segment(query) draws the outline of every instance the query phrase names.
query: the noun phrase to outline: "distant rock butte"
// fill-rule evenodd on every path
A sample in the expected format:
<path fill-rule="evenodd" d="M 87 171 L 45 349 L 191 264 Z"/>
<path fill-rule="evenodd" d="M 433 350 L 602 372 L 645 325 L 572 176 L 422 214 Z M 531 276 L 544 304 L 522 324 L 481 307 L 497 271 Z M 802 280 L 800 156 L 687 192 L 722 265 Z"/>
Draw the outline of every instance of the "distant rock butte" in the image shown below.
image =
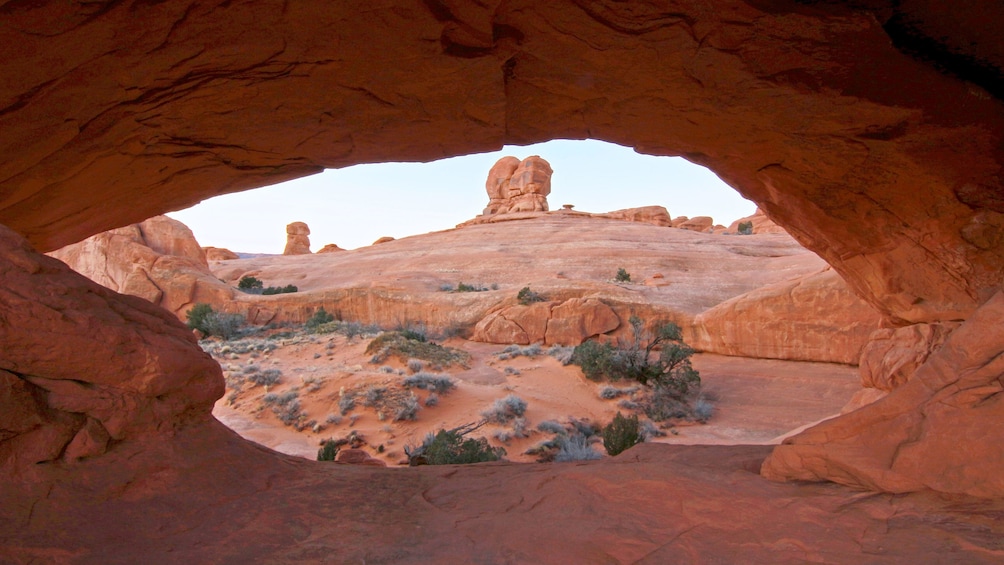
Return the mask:
<path fill-rule="evenodd" d="M 235 253 L 227 249 L 208 246 L 202 248 L 206 255 L 206 259 L 209 261 L 221 261 L 239 259 L 239 256 Z"/>
<path fill-rule="evenodd" d="M 309 237 L 310 231 L 306 223 L 302 222 L 292 222 L 286 226 L 287 240 L 283 255 L 303 255 L 311 253 Z"/>
<path fill-rule="evenodd" d="M 325 253 L 345 251 L 345 249 L 341 248 L 335 244 L 327 244 L 317 251 L 318 254 Z"/>
<path fill-rule="evenodd" d="M 552 169 L 547 161 L 538 156 L 531 156 L 521 161 L 515 157 L 509 156 L 499 159 L 489 172 L 485 187 L 489 197 L 489 203 L 482 213 L 486 216 L 519 212 L 548 212 L 547 196 L 550 194 Z"/>

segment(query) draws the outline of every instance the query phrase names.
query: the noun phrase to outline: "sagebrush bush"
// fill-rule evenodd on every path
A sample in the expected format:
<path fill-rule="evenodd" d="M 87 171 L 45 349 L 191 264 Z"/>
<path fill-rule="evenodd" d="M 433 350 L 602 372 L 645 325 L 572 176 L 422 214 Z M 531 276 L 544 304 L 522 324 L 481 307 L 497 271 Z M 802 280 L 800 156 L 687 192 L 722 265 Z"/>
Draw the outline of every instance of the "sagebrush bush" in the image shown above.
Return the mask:
<path fill-rule="evenodd" d="M 558 438 L 558 450 L 554 457 L 554 461 L 561 462 L 591 460 L 601 459 L 602 455 L 592 449 L 586 437 L 581 435 L 576 434 L 571 436 L 562 436 Z"/>
<path fill-rule="evenodd" d="M 546 301 L 544 297 L 538 293 L 533 291 L 528 286 L 522 288 L 517 295 L 517 299 L 520 304 L 525 306 L 537 302 L 541 302 Z"/>
<path fill-rule="evenodd" d="M 537 429 L 542 432 L 557 434 L 566 434 L 567 432 L 563 425 L 553 420 L 546 420 L 541 422 L 537 425 Z"/>
<path fill-rule="evenodd" d="M 269 386 L 277 384 L 281 378 L 281 371 L 276 368 L 270 368 L 268 369 L 260 370 L 247 374 L 246 380 L 260 386 Z"/>
<path fill-rule="evenodd" d="M 420 360 L 414 359 L 410 359 L 407 363 L 408 369 L 413 373 L 419 373 L 424 367 L 424 363 Z"/>
<path fill-rule="evenodd" d="M 642 441 L 640 434 L 640 426 L 638 418 L 635 414 L 627 418 L 618 412 L 610 423 L 602 429 L 602 434 L 604 447 L 610 456 L 615 456 Z"/>
<path fill-rule="evenodd" d="M 480 413 L 489 423 L 504 424 L 524 415 L 527 407 L 527 403 L 516 395 L 511 394 L 503 398 L 495 401 L 492 407 Z"/>
<path fill-rule="evenodd" d="M 422 372 L 406 377 L 402 382 L 403 385 L 410 388 L 416 388 L 433 391 L 439 394 L 446 394 L 455 387 L 455 382 L 448 376 Z"/>
<path fill-rule="evenodd" d="M 714 408 L 711 403 L 704 399 L 698 399 L 694 404 L 692 410 L 695 419 L 703 423 L 710 419 L 714 412 Z"/>

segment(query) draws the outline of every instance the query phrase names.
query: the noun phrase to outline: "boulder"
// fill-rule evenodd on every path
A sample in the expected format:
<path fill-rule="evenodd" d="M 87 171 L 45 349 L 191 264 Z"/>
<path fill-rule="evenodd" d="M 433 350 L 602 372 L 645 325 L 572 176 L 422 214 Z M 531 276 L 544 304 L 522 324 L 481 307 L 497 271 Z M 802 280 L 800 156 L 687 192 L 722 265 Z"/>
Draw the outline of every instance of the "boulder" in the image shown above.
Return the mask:
<path fill-rule="evenodd" d="M 396 239 L 393 237 L 387 236 L 383 236 L 374 241 L 372 245 L 376 245 L 393 241 Z"/>
<path fill-rule="evenodd" d="M 345 249 L 341 248 L 337 245 L 332 243 L 333 244 L 327 244 L 317 251 L 316 253 L 325 253 L 338 252 L 345 251 Z"/>
<path fill-rule="evenodd" d="M 282 255 L 299 255 L 310 254 L 309 227 L 304 222 L 292 222 L 286 226 L 287 241 Z"/>
<path fill-rule="evenodd" d="M 705 233 L 710 232 L 714 224 L 713 218 L 706 216 L 698 216 L 691 218 L 687 218 L 679 222 L 674 221 L 672 227 L 692 231 Z"/>
<path fill-rule="evenodd" d="M 526 305 L 505 306 L 489 312 L 475 327 L 470 340 L 489 343 L 526 345 L 533 343 L 541 343 L 547 345 L 577 345 L 588 339 L 617 329 L 620 325 L 620 319 L 611 307 L 594 298 L 573 298 L 562 302 L 543 302 Z"/>
<path fill-rule="evenodd" d="M 222 261 L 239 259 L 239 256 L 235 253 L 227 249 L 208 246 L 202 248 L 208 261 Z"/>
<path fill-rule="evenodd" d="M 148 219 L 141 223 L 105 232 L 50 253 L 79 273 L 112 290 L 146 299 L 179 316 L 197 302 L 220 304 L 230 299 L 234 292 L 232 288 L 218 280 L 209 269 L 205 254 L 189 229 L 179 221 L 163 216 Z"/>

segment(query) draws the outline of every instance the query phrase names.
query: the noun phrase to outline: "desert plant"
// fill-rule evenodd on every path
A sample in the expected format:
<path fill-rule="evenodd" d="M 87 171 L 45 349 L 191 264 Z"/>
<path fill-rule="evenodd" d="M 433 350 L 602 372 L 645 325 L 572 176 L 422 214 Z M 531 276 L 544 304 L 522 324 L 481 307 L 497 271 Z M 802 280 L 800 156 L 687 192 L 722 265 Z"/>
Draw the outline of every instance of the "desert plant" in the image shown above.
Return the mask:
<path fill-rule="evenodd" d="M 417 398 L 412 394 L 398 404 L 394 413 L 394 421 L 403 421 L 408 420 L 412 421 L 417 420 L 417 413 L 420 408 L 420 406 Z"/>
<path fill-rule="evenodd" d="M 335 461 L 337 455 L 339 451 L 339 448 L 334 441 L 330 440 L 323 440 L 317 455 L 317 461 Z"/>
<path fill-rule="evenodd" d="M 564 365 L 568 365 L 571 361 L 572 355 L 574 351 L 574 347 L 569 346 L 553 345 L 545 352 L 550 356 L 554 358 Z"/>
<path fill-rule="evenodd" d="M 420 360 L 414 359 L 410 359 L 407 363 L 408 370 L 413 373 L 417 373 L 421 371 L 424 367 L 424 363 Z"/>
<path fill-rule="evenodd" d="M 271 286 L 262 290 L 261 293 L 263 295 L 272 295 L 288 293 L 294 293 L 298 292 L 298 288 L 294 285 L 290 284 L 282 287 L 273 287 Z"/>
<path fill-rule="evenodd" d="M 712 416 L 714 412 L 714 407 L 710 402 L 703 398 L 700 398 L 694 404 L 692 410 L 694 418 L 698 421 L 703 423 L 708 421 Z"/>
<path fill-rule="evenodd" d="M 631 282 L 631 275 L 623 268 L 619 268 L 615 276 L 615 280 L 618 282 Z"/>
<path fill-rule="evenodd" d="M 435 434 L 428 434 L 422 444 L 416 447 L 408 446 L 404 448 L 411 466 L 424 464 L 435 465 L 476 463 L 499 460 L 506 452 L 504 448 L 492 448 L 485 438 L 465 438 L 464 436 L 480 428 L 485 423 L 469 424 L 449 430 L 440 430 Z"/>
<path fill-rule="evenodd" d="M 245 275 L 238 282 L 237 288 L 246 291 L 251 291 L 255 289 L 263 289 L 263 281 L 253 276 Z"/>
<path fill-rule="evenodd" d="M 431 393 L 425 399 L 424 403 L 426 407 L 433 407 L 438 405 L 439 401 L 439 396 L 435 393 Z"/>
<path fill-rule="evenodd" d="M 189 328 L 199 331 L 206 336 L 210 335 L 207 328 L 206 321 L 207 316 L 215 312 L 210 305 L 206 303 L 196 303 L 186 314 L 187 324 Z"/>
<path fill-rule="evenodd" d="M 629 448 L 641 442 L 640 429 L 638 417 L 634 415 L 627 417 L 618 412 L 612 421 L 602 429 L 603 445 L 609 455 L 615 456 Z"/>
<path fill-rule="evenodd" d="M 525 306 L 537 302 L 542 302 L 546 299 L 541 295 L 533 291 L 528 286 L 522 288 L 517 295 L 517 299 L 520 304 Z"/>
<path fill-rule="evenodd" d="M 482 416 L 487 422 L 499 424 L 505 424 L 515 419 L 524 415 L 527 407 L 527 403 L 516 395 L 511 394 L 503 398 L 495 401 L 492 407 L 482 412 Z"/>
<path fill-rule="evenodd" d="M 738 234 L 743 235 L 752 235 L 753 231 L 753 221 L 746 221 L 744 222 L 740 222 L 737 227 Z"/>
<path fill-rule="evenodd" d="M 425 324 L 406 324 L 398 327 L 396 330 L 400 335 L 406 339 L 421 342 L 426 342 L 428 338 L 428 331 Z"/>
<path fill-rule="evenodd" d="M 473 285 L 469 285 L 461 282 L 459 282 L 455 290 L 457 292 L 484 292 L 490 289 L 480 284 Z"/>
<path fill-rule="evenodd" d="M 203 333 L 212 336 L 217 336 L 225 340 L 232 339 L 240 334 L 245 324 L 245 318 L 239 314 L 235 314 L 219 312 L 211 312 L 203 318 Z"/>
<path fill-rule="evenodd" d="M 248 374 L 246 380 L 260 386 L 269 386 L 279 383 L 281 376 L 281 371 L 275 367 L 263 370 L 257 370 Z"/>
<path fill-rule="evenodd" d="M 406 362 L 411 359 L 418 359 L 444 366 L 456 364 L 466 366 L 470 359 L 470 355 L 461 350 L 436 344 L 432 342 L 409 339 L 398 331 L 384 333 L 372 340 L 367 347 L 365 353 L 372 355 L 371 362 L 376 363 L 381 363 L 392 356 Z"/>
<path fill-rule="evenodd" d="M 560 435 L 567 434 L 567 431 L 563 425 L 553 420 L 547 420 L 540 422 L 537 426 L 537 430 L 548 433 L 558 434 Z"/>
<path fill-rule="evenodd" d="M 334 316 L 330 314 L 322 307 L 321 307 L 309 318 L 305 324 L 305 328 L 309 330 L 315 330 L 320 326 L 334 321 Z"/>
<path fill-rule="evenodd" d="M 435 392 L 439 394 L 446 394 L 456 385 L 450 377 L 443 375 L 438 375 L 422 372 L 407 377 L 403 380 L 402 384 L 407 387 L 412 388 L 412 387 Z"/>
<path fill-rule="evenodd" d="M 587 438 L 581 435 L 576 434 L 571 436 L 560 436 L 558 439 L 558 450 L 553 460 L 557 462 L 561 462 L 591 460 L 601 459 L 603 456 L 592 449 Z"/>
<path fill-rule="evenodd" d="M 613 369 L 615 349 L 610 343 L 601 343 L 594 341 L 586 341 L 575 347 L 569 359 L 569 364 L 579 365 L 587 379 L 597 381 L 605 377 L 616 380 L 617 374 Z"/>

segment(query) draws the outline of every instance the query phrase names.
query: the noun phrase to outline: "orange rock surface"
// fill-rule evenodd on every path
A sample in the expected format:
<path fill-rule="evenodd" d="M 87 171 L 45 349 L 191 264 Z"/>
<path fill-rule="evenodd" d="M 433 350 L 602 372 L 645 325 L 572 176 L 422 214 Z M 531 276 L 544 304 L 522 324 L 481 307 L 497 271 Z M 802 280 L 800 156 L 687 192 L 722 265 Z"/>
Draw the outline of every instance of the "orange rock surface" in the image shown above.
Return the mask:
<path fill-rule="evenodd" d="M 327 244 L 317 251 L 317 253 L 326 253 L 344 251 L 344 249 L 335 244 Z"/>
<path fill-rule="evenodd" d="M 202 248 L 206 256 L 207 261 L 221 261 L 237 259 L 240 257 L 237 254 L 227 249 L 209 246 Z"/>
<path fill-rule="evenodd" d="M 663 206 L 648 206 L 644 207 L 624 209 L 596 215 L 602 217 L 647 223 L 659 226 L 670 227 L 672 223 L 668 211 Z"/>
<path fill-rule="evenodd" d="M 167 217 L 158 216 L 137 224 L 99 234 L 51 253 L 79 273 L 104 286 L 115 291 L 143 298 L 180 316 L 197 302 L 222 303 L 230 300 L 234 293 L 233 289 L 219 281 L 209 270 L 206 255 L 186 225 Z"/>
<path fill-rule="evenodd" d="M 738 233 L 740 224 L 747 223 L 751 224 L 751 233 L 755 234 L 770 233 L 787 233 L 783 228 L 779 226 L 767 217 L 758 207 L 753 215 L 739 219 L 732 223 L 727 229 L 727 231 L 734 234 Z"/>
<path fill-rule="evenodd" d="M 505 214 L 523 212 L 540 212 L 549 210 L 546 197 L 550 194 L 551 186 L 550 178 L 553 172 L 549 163 L 538 156 L 531 156 L 521 161 L 514 156 L 502 157 L 490 170 L 486 182 L 486 190 L 490 200 L 488 205 L 484 210 L 483 215 Z"/>

